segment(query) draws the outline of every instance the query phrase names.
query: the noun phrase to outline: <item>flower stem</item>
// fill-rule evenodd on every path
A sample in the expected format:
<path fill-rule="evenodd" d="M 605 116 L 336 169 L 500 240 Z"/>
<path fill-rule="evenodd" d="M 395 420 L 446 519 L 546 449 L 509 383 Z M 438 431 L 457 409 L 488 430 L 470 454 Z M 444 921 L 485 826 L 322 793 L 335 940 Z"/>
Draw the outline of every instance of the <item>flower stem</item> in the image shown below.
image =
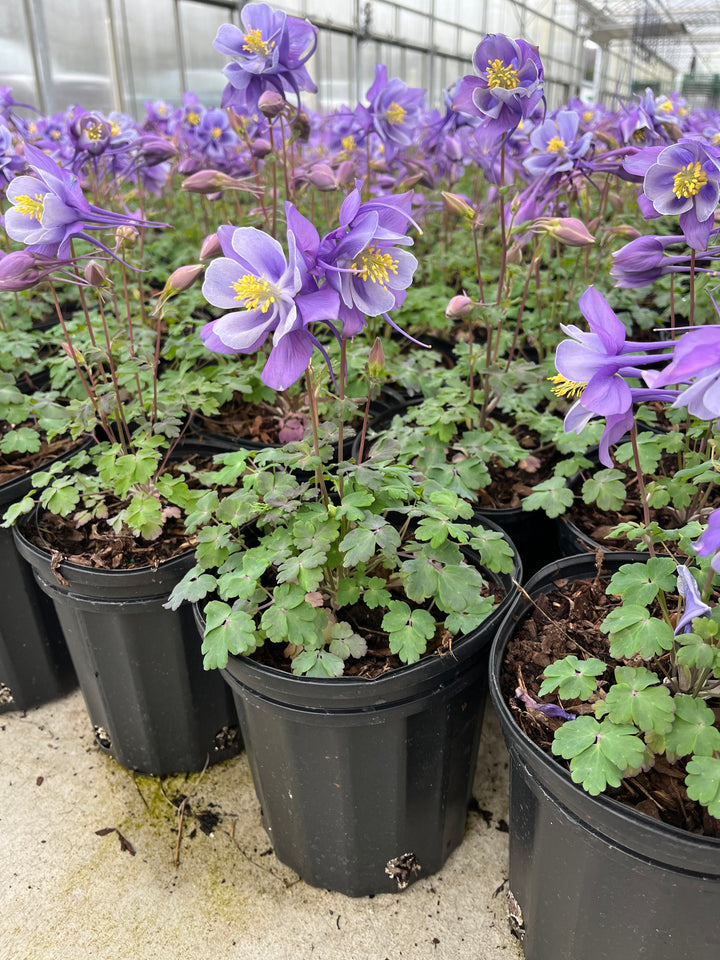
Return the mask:
<path fill-rule="evenodd" d="M 646 488 L 645 485 L 644 476 L 640 467 L 639 456 L 639 450 L 637 442 L 637 429 L 634 420 L 630 433 L 636 474 L 643 512 L 643 517 L 646 528 L 651 524 L 650 515 Z M 652 539 L 649 534 L 646 533 L 643 538 L 647 545 L 650 556 L 655 557 L 656 553 Z"/>

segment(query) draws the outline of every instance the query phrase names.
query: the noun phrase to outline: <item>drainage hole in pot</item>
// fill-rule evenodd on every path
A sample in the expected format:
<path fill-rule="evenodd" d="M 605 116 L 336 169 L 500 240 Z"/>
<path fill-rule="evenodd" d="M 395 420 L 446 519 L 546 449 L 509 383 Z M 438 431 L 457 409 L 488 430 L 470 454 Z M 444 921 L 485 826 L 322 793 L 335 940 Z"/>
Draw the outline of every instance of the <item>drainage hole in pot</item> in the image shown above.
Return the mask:
<path fill-rule="evenodd" d="M 214 736 L 214 749 L 218 751 L 231 748 L 236 742 L 239 734 L 239 730 L 238 726 L 228 726 L 226 725 Z"/>
<path fill-rule="evenodd" d="M 8 686 L 1 682 L 0 683 L 0 706 L 8 704 L 14 702 L 14 698 L 11 690 Z"/>
<path fill-rule="evenodd" d="M 111 748 L 111 740 L 107 732 L 102 726 L 94 725 L 93 729 L 96 742 L 100 747 L 107 750 Z"/>

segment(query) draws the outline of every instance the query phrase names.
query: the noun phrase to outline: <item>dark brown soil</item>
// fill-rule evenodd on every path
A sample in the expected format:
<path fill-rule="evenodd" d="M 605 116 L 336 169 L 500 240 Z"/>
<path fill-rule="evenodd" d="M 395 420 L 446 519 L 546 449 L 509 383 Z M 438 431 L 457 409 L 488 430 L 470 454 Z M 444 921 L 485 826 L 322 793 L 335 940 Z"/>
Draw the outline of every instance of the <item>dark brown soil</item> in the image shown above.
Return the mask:
<path fill-rule="evenodd" d="M 72 515 L 63 517 L 42 510 L 36 519 L 23 525 L 23 533 L 35 545 L 53 554 L 54 569 L 63 560 L 85 566 L 107 569 L 127 569 L 147 565 L 154 567 L 195 547 L 197 541 L 185 533 L 182 519 L 171 516 L 167 519 L 161 536 L 155 540 L 147 540 L 132 536 L 129 530 L 117 535 L 103 518 L 77 527 Z M 210 469 L 212 460 L 195 454 L 182 459 L 182 463 L 191 462 L 197 470 Z M 108 499 L 109 516 L 113 515 L 121 506 L 120 501 Z M 192 475 L 186 475 L 187 484 L 192 486 Z M 168 467 L 169 473 L 175 469 L 175 464 L 171 462 Z"/>
<path fill-rule="evenodd" d="M 39 451 L 32 453 L 20 453 L 0 454 L 0 484 L 13 480 L 35 470 L 40 469 L 59 457 L 78 447 L 78 441 L 65 437 L 61 437 L 49 442 L 43 437 Z M 21 425 L 32 427 L 32 422 Z"/>
<path fill-rule="evenodd" d="M 241 394 L 235 394 L 231 400 L 223 406 L 215 416 L 205 417 L 200 414 L 195 414 L 194 421 L 199 429 L 213 433 L 220 433 L 248 441 L 265 444 L 276 444 L 280 442 L 279 434 L 284 416 L 279 409 L 266 404 L 251 404 L 244 400 Z"/>
<path fill-rule="evenodd" d="M 490 461 L 489 470 L 492 480 L 490 486 L 477 491 L 478 505 L 481 509 L 516 508 L 521 506 L 522 500 L 533 492 L 533 487 L 551 476 L 555 464 L 560 458 L 554 446 L 541 446 L 539 435 L 519 424 L 514 431 L 517 440 L 522 447 L 527 450 L 527 457 L 510 467 L 504 468 L 499 461 Z"/>
<path fill-rule="evenodd" d="M 338 619 L 346 619 L 367 642 L 367 654 L 357 659 L 350 658 L 346 661 L 343 676 L 359 678 L 373 679 L 405 665 L 387 646 L 387 634 L 381 626 L 384 610 L 369 610 L 363 603 L 338 611 Z M 292 670 L 290 657 L 294 654 L 291 646 L 268 642 L 253 655 L 252 659 L 288 673 Z M 454 638 L 442 625 L 429 643 L 424 658 L 434 655 L 452 656 Z M 506 593 L 500 584 L 486 583 L 484 595 L 493 594 L 498 604 Z M 401 595 L 398 599 L 408 599 Z"/>
<path fill-rule="evenodd" d="M 566 762 L 550 752 L 555 730 L 563 723 L 563 719 L 548 717 L 538 711 L 529 710 L 515 694 L 521 686 L 536 700 L 561 705 L 568 713 L 593 714 L 593 701 L 600 698 L 612 680 L 614 667 L 623 664 L 637 666 L 641 661 L 618 662 L 610 656 L 608 638 L 599 631 L 599 625 L 612 608 L 618 605 L 618 600 L 605 594 L 607 579 L 601 578 L 571 582 L 562 578 L 555 581 L 556 590 L 539 597 L 532 611 L 522 623 L 507 649 L 501 675 L 501 688 L 517 722 L 526 735 L 556 762 L 568 766 Z M 710 816 L 705 808 L 688 798 L 684 785 L 685 770 L 682 760 L 670 765 L 664 757 L 659 757 L 651 771 L 624 780 L 620 788 L 607 790 L 607 794 L 622 803 L 668 824 L 702 835 L 720 838 L 720 821 Z M 575 700 L 561 702 L 555 693 L 537 697 L 547 664 L 570 654 L 582 659 L 596 657 L 607 664 L 607 671 L 600 677 L 599 692 L 589 703 Z"/>

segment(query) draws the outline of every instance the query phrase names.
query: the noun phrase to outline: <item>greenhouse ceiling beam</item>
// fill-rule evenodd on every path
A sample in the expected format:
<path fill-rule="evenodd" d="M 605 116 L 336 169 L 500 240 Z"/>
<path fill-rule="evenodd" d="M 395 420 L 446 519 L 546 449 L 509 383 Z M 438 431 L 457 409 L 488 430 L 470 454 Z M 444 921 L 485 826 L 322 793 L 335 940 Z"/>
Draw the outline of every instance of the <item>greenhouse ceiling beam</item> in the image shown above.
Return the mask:
<path fill-rule="evenodd" d="M 669 23 L 657 22 L 653 24 L 636 24 L 624 26 L 620 25 L 611 26 L 593 30 L 590 35 L 590 39 L 600 45 L 614 40 L 632 40 L 638 30 L 640 31 L 643 39 L 658 38 L 665 38 L 680 35 L 687 35 L 688 31 L 684 23 Z"/>

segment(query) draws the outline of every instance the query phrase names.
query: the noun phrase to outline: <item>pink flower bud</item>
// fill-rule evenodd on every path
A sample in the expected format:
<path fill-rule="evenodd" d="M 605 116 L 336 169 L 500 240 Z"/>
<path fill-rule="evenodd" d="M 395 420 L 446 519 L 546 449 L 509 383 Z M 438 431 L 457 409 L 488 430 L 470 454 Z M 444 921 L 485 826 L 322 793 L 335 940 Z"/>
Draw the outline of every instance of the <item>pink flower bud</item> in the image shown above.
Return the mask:
<path fill-rule="evenodd" d="M 188 192 L 210 195 L 231 187 L 235 185 L 235 181 L 232 177 L 217 170 L 209 169 L 203 169 L 186 177 L 181 186 L 181 189 Z"/>
<path fill-rule="evenodd" d="M 193 264 L 179 267 L 171 274 L 166 283 L 165 289 L 172 294 L 182 292 L 190 288 L 203 271 L 204 267 L 202 264 Z"/>
<path fill-rule="evenodd" d="M 278 436 L 280 443 L 288 443 L 294 441 L 300 441 L 303 439 L 305 430 L 305 417 L 301 414 L 291 414 L 281 420 Z"/>
<path fill-rule="evenodd" d="M 318 163 L 311 168 L 307 177 L 310 184 L 320 191 L 327 192 L 337 190 L 338 184 L 334 172 L 328 164 L 322 163 Z"/>
<path fill-rule="evenodd" d="M 593 244 L 595 239 L 590 233 L 584 223 L 576 218 L 539 218 L 531 223 L 532 232 L 544 232 L 557 239 L 565 245 L 578 247 Z"/>
<path fill-rule="evenodd" d="M 449 319 L 455 320 L 462 319 L 470 314 L 474 306 L 474 302 L 470 298 L 465 295 L 456 295 L 449 301 L 444 315 Z"/>
<path fill-rule="evenodd" d="M 279 92 L 275 91 L 267 90 L 259 96 L 258 107 L 262 114 L 270 119 L 278 116 L 286 109 L 287 103 L 285 99 Z"/>
<path fill-rule="evenodd" d="M 340 185 L 346 185 L 354 182 L 356 175 L 356 166 L 354 162 L 355 161 L 347 160 L 340 163 L 336 172 L 336 179 Z"/>
<path fill-rule="evenodd" d="M 642 235 L 641 232 L 634 227 L 628 224 L 621 224 L 603 228 L 609 233 L 630 241 L 638 238 Z"/>
<path fill-rule="evenodd" d="M 260 138 L 253 141 L 251 149 L 253 156 L 259 159 L 262 159 L 273 151 L 271 145 L 266 139 Z"/>
<path fill-rule="evenodd" d="M 107 281 L 107 275 L 105 269 L 94 259 L 88 262 L 84 269 L 84 275 L 85 279 L 90 286 L 97 288 L 103 287 Z"/>
<path fill-rule="evenodd" d="M 203 241 L 200 252 L 200 260 L 209 260 L 222 255 L 222 249 L 216 232 L 207 236 Z"/>

